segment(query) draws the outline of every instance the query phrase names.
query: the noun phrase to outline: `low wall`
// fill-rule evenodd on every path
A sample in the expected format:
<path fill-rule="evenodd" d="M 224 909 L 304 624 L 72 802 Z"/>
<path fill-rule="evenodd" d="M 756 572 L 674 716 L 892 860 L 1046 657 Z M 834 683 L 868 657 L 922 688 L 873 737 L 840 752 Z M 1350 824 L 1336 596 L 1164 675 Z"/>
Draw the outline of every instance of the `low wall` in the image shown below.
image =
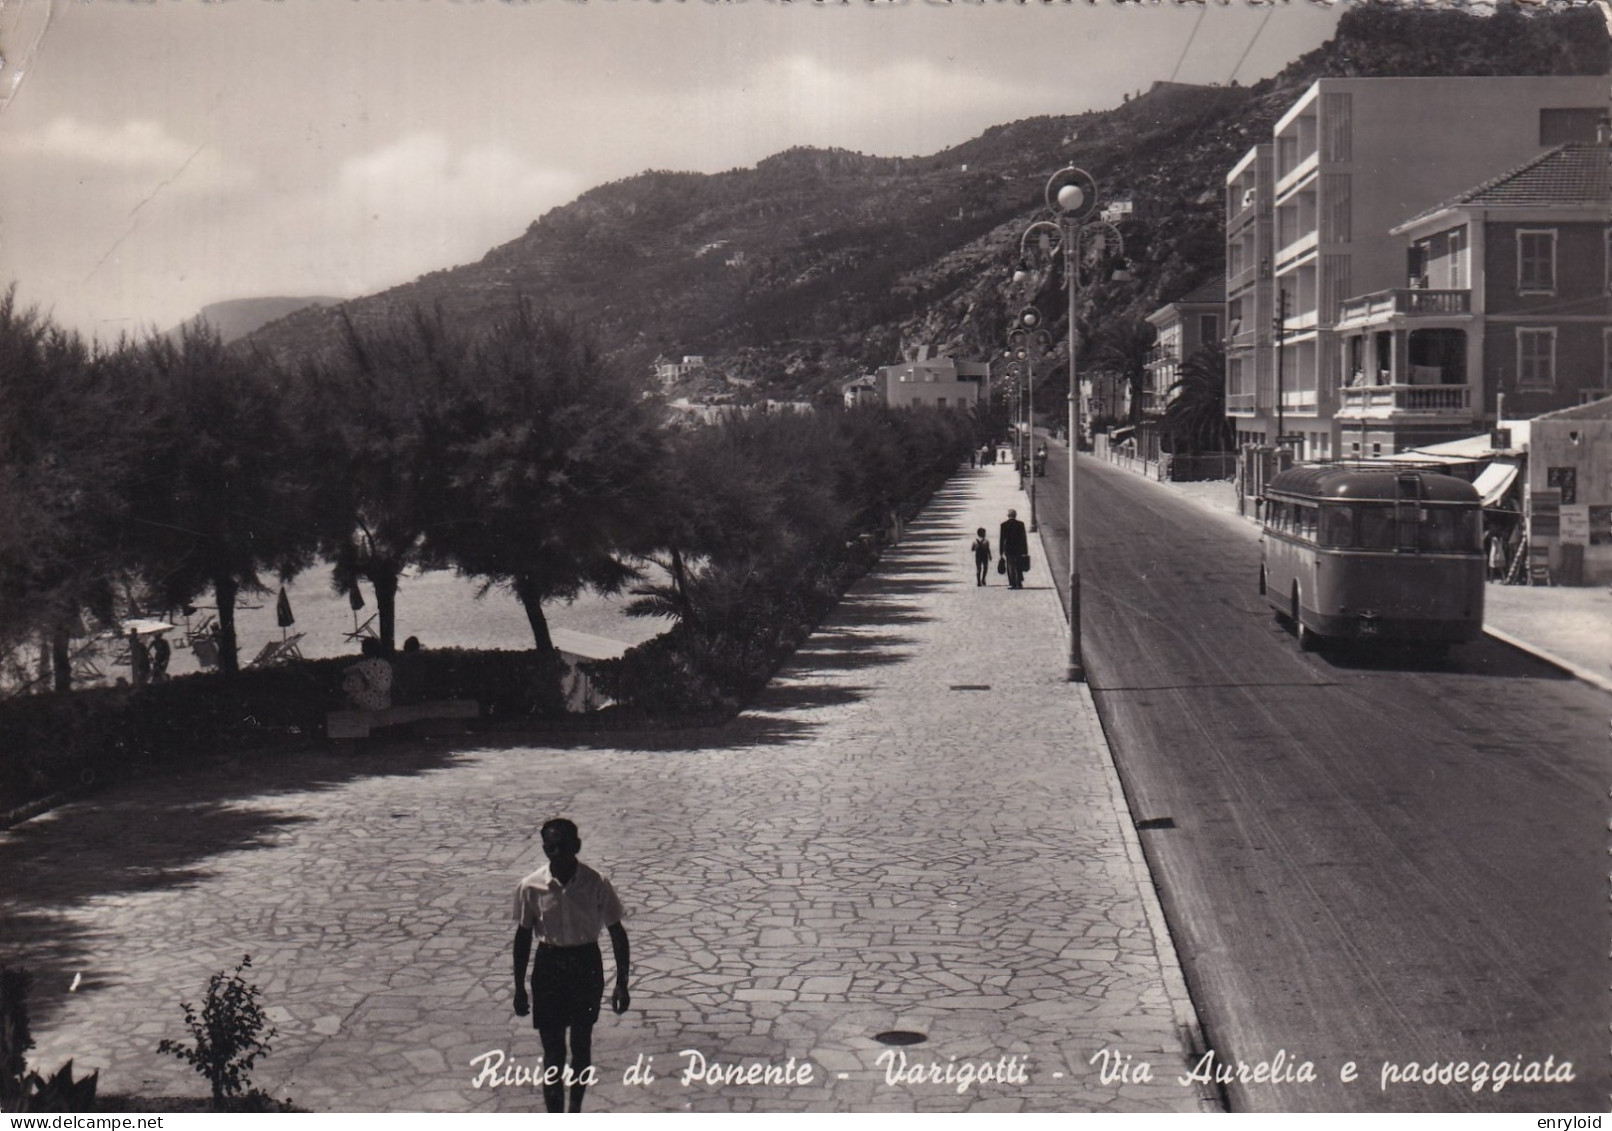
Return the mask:
<path fill-rule="evenodd" d="M 1237 457 L 1236 453 L 1208 453 L 1195 455 L 1178 454 L 1167 457 L 1168 476 L 1172 481 L 1181 482 L 1215 480 L 1230 480 L 1236 477 Z"/>

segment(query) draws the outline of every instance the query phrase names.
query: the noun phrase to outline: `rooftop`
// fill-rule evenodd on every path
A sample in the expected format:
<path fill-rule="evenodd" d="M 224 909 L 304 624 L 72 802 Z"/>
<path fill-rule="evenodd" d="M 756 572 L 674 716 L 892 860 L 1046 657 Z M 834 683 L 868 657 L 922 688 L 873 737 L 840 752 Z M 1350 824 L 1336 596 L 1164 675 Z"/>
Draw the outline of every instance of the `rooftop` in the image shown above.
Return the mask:
<path fill-rule="evenodd" d="M 1461 207 L 1538 207 L 1584 205 L 1612 205 L 1612 148 L 1605 144 L 1567 143 L 1556 147 L 1504 173 L 1422 212 L 1398 227 L 1403 228 L 1445 210 Z"/>

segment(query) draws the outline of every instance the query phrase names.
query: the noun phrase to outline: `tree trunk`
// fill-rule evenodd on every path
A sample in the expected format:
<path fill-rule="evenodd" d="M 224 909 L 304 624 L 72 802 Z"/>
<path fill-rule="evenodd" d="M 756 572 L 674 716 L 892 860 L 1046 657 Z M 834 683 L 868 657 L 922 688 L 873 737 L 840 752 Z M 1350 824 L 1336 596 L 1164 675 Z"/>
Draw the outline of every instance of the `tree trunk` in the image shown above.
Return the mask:
<path fill-rule="evenodd" d="M 693 607 L 688 594 L 686 565 L 680 550 L 674 546 L 671 550 L 671 571 L 674 590 L 680 612 L 679 621 L 685 632 L 693 632 L 699 621 L 698 612 Z"/>
<path fill-rule="evenodd" d="M 521 576 L 514 579 L 515 594 L 525 610 L 534 638 L 540 682 L 534 693 L 537 705 L 544 714 L 560 715 L 564 713 L 564 698 L 561 680 L 565 665 L 552 642 L 542 605 L 542 587 L 531 576 Z"/>
<path fill-rule="evenodd" d="M 399 569 L 391 563 L 380 565 L 372 563 L 365 572 L 374 587 L 379 625 L 379 634 L 383 649 L 388 654 L 395 652 L 395 624 L 396 598 L 399 587 Z"/>
<path fill-rule="evenodd" d="M 72 684 L 71 638 L 69 630 L 65 623 L 58 622 L 50 631 L 49 646 L 54 691 L 64 694 L 70 692 Z"/>
<path fill-rule="evenodd" d="M 239 673 L 238 647 L 234 620 L 235 602 L 239 587 L 234 579 L 229 577 L 214 578 L 214 589 L 218 615 L 218 665 L 220 674 L 226 678 L 232 678 Z"/>

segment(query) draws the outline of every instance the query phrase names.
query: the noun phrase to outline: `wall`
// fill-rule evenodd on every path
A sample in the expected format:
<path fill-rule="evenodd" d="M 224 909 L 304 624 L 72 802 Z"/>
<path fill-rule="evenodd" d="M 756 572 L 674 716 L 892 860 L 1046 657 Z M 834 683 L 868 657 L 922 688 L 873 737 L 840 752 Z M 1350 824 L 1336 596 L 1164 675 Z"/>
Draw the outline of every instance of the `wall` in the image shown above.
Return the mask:
<path fill-rule="evenodd" d="M 1612 420 L 1533 420 L 1528 458 L 1528 497 L 1530 501 L 1532 542 L 1548 547 L 1552 574 L 1560 574 L 1563 543 L 1583 546 L 1583 585 L 1597 585 L 1612 582 Z M 1539 496 L 1561 481 L 1561 469 L 1568 469 L 1573 481 L 1560 505 L 1558 521 L 1550 523 L 1548 506 L 1541 507 Z"/>

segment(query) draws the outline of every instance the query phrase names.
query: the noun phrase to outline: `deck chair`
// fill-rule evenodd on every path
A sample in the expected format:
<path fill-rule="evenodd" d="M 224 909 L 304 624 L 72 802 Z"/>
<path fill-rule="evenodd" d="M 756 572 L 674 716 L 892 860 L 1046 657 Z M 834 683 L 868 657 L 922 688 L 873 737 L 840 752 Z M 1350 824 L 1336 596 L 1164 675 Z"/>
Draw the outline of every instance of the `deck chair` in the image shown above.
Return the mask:
<path fill-rule="evenodd" d="M 260 651 L 246 666 L 250 668 L 271 666 L 302 658 L 298 645 L 304 634 L 299 633 L 291 635 L 279 642 L 272 641 L 264 645 Z"/>
<path fill-rule="evenodd" d="M 357 626 L 353 631 L 343 633 L 344 638 L 350 641 L 359 641 L 367 637 L 378 638 L 379 632 L 373 627 L 379 613 L 373 613 L 362 624 Z"/>

